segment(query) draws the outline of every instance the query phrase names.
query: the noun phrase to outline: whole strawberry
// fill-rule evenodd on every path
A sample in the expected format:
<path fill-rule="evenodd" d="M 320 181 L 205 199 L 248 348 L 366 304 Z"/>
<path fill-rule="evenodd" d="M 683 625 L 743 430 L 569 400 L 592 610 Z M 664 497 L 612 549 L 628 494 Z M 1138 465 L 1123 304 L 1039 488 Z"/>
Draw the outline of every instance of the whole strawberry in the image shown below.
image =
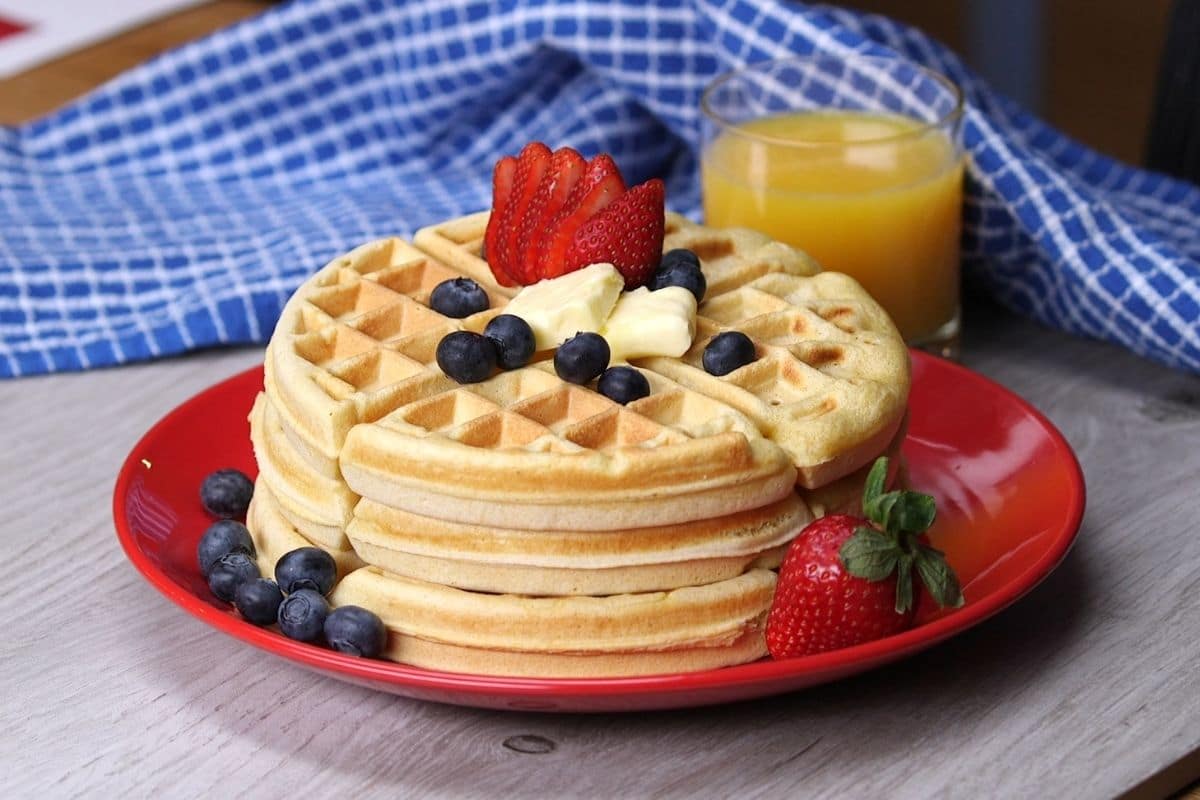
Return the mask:
<path fill-rule="evenodd" d="M 913 585 L 913 569 L 940 606 L 962 606 L 963 600 L 958 580 L 942 553 L 920 540 L 937 514 L 932 497 L 914 491 L 883 491 L 887 470 L 887 458 L 877 459 L 867 478 L 863 501 L 864 518 L 836 514 L 813 521 L 793 542 L 782 563 L 766 627 L 766 643 L 772 658 L 781 659 L 809 655 L 859 644 L 894 634 L 910 626 L 915 612 Z"/>

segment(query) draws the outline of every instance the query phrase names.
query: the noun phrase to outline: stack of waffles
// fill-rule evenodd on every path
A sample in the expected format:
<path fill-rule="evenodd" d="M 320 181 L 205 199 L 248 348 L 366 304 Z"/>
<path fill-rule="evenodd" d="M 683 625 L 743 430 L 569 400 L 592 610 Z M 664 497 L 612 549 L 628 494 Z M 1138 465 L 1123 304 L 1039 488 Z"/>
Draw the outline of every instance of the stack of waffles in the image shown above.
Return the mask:
<path fill-rule="evenodd" d="M 680 358 L 651 357 L 632 362 L 650 380 L 651 395 L 624 406 L 558 377 L 546 352 L 527 366 L 466 386 L 444 376 L 434 360 L 438 341 L 453 330 L 481 331 L 516 291 L 498 286 L 480 255 L 487 212 L 421 230 L 411 245 L 395 238 L 367 244 L 330 263 L 300 287 L 286 307 L 267 349 L 264 388 L 251 413 L 251 432 L 260 472 L 248 521 L 265 575 L 280 555 L 301 546 L 319 546 L 334 555 L 340 578 L 331 602 L 363 606 L 381 616 L 389 632 L 387 657 L 426 668 L 493 675 L 614 676 L 706 669 L 754 660 L 766 654 L 762 631 L 783 549 L 814 515 L 852 505 L 864 469 L 902 437 L 909 382 L 907 351 L 887 315 L 850 277 L 820 271 L 806 256 L 753 232 L 704 228 L 668 213 L 664 249 L 687 247 L 699 256 L 708 284 L 692 348 Z M 489 293 L 490 309 L 459 321 L 430 309 L 430 293 L 442 280 L 470 276 Z M 739 330 L 755 341 L 757 360 L 724 376 L 709 375 L 700 364 L 705 343 L 723 330 Z"/>

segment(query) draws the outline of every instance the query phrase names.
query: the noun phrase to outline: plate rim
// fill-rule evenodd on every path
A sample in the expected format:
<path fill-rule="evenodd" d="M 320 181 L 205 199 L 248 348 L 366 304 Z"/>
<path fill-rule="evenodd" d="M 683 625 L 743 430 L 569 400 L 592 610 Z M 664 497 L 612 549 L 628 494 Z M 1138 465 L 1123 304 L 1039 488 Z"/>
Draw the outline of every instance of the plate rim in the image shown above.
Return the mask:
<path fill-rule="evenodd" d="M 961 633 L 1008 607 L 1035 588 L 1062 562 L 1078 537 L 1086 505 L 1086 481 L 1076 454 L 1057 427 L 1028 401 L 1002 385 L 955 362 L 912 349 L 913 361 L 944 370 L 1006 397 L 1037 423 L 1069 471 L 1069 490 L 1064 517 L 1053 529 L 1052 545 L 1033 564 L 982 599 L 916 627 L 885 638 L 824 653 L 787 660 L 762 659 L 755 662 L 695 672 L 608 678 L 533 678 L 441 672 L 383 660 L 362 659 L 287 638 L 267 628 L 259 628 L 203 600 L 175 582 L 136 545 L 125 509 L 125 500 L 141 463 L 141 454 L 161 430 L 231 385 L 263 371 L 263 365 L 254 365 L 198 391 L 163 415 L 137 440 L 122 463 L 113 489 L 112 510 L 118 539 L 127 558 L 147 582 L 189 614 L 231 636 L 280 657 L 353 680 L 474 696 L 568 697 L 575 696 L 591 698 L 671 694 L 781 682 L 807 675 L 873 668 L 885 661 L 901 658 Z"/>

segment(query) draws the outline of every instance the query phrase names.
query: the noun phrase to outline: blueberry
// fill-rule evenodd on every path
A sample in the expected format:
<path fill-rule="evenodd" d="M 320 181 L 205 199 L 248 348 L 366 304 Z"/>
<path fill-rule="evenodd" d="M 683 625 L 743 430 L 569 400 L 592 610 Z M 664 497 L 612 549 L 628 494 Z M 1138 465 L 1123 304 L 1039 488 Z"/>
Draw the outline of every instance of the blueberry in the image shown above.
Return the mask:
<path fill-rule="evenodd" d="M 235 552 L 245 553 L 253 558 L 257 553 L 249 531 L 242 523 L 232 520 L 220 520 L 210 525 L 200 539 L 197 548 L 198 563 L 203 574 L 207 576 L 215 562 L 222 556 Z"/>
<path fill-rule="evenodd" d="M 260 578 L 260 572 L 256 563 L 247 553 L 233 552 L 220 557 L 212 567 L 208 577 L 209 587 L 213 594 L 223 601 L 230 602 L 234 600 L 237 590 L 243 583 Z"/>
<path fill-rule="evenodd" d="M 665 256 L 659 267 L 648 282 L 648 286 L 652 292 L 670 286 L 679 286 L 688 290 L 694 295 L 698 303 L 702 301 L 707 287 L 706 279 L 691 251 L 683 250 L 672 250 Z M 691 256 L 692 260 L 681 258 L 667 259 L 673 253 L 685 253 Z"/>
<path fill-rule="evenodd" d="M 756 360 L 756 349 L 751 339 L 739 331 L 726 331 L 712 338 L 704 350 L 702 360 L 705 370 L 712 375 L 722 376 Z"/>
<path fill-rule="evenodd" d="M 486 292 L 471 278 L 454 278 L 439 283 L 432 292 L 430 298 L 430 307 L 435 311 L 452 318 L 463 318 L 488 309 L 490 304 Z"/>
<path fill-rule="evenodd" d="M 331 591 L 336 580 L 336 563 L 330 554 L 318 547 L 302 547 L 286 553 L 277 560 L 274 571 L 276 580 L 283 593 L 290 594 L 303 589 L 310 589 L 324 596 Z"/>
<path fill-rule="evenodd" d="M 535 351 L 535 336 L 527 322 L 518 316 L 507 314 L 500 314 L 491 320 L 484 329 L 484 336 L 492 342 L 496 351 L 498 364 L 503 369 L 516 369 L 526 365 Z"/>
<path fill-rule="evenodd" d="M 301 589 L 288 595 L 281 603 L 278 609 L 277 620 L 281 630 L 287 637 L 301 641 L 310 642 L 319 638 L 322 633 L 324 624 L 329 613 L 329 605 L 325 598 L 317 592 L 309 589 Z"/>
<path fill-rule="evenodd" d="M 324 623 L 324 632 L 326 640 L 334 650 L 361 657 L 374 658 L 380 655 L 385 645 L 387 636 L 385 626 L 376 614 L 357 606 L 349 605 L 339 607 L 330 612 Z"/>
<path fill-rule="evenodd" d="M 276 621 L 279 607 L 283 599 L 283 595 L 275 581 L 263 578 L 245 581 L 236 589 L 234 600 L 236 608 L 247 621 L 259 626 L 270 625 Z"/>
<path fill-rule="evenodd" d="M 600 377 L 597 388 L 600 393 L 623 405 L 635 400 L 648 396 L 650 392 L 649 382 L 641 372 L 629 366 L 618 366 L 607 369 Z"/>
<path fill-rule="evenodd" d="M 660 270 L 666 267 L 684 264 L 700 269 L 701 265 L 700 260 L 696 253 L 688 249 L 680 248 L 670 250 L 664 254 L 660 262 L 659 268 Z"/>
<path fill-rule="evenodd" d="M 586 384 L 601 374 L 609 363 L 611 353 L 608 343 L 601 335 L 591 332 L 581 332 L 563 342 L 555 353 L 554 362 L 555 370 L 559 377 L 571 383 Z"/>
<path fill-rule="evenodd" d="M 467 331 L 456 331 L 447 335 L 439 342 L 436 352 L 436 359 L 439 366 L 446 375 L 459 383 L 476 383 L 489 378 L 496 363 L 497 351 L 492 340 L 480 334 Z"/>
<path fill-rule="evenodd" d="M 245 474 L 235 469 L 222 469 L 209 474 L 202 483 L 200 494 L 202 504 L 209 513 L 216 517 L 229 519 L 233 518 L 244 517 L 253 494 L 253 483 Z"/>

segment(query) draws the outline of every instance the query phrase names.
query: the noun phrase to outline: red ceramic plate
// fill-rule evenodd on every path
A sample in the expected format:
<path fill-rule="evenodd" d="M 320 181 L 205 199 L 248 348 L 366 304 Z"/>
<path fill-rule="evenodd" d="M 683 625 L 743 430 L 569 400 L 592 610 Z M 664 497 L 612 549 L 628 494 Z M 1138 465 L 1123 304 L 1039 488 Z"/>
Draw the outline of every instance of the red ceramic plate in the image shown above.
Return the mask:
<path fill-rule="evenodd" d="M 198 539 L 210 521 L 198 502 L 198 487 L 207 472 L 230 466 L 256 474 L 245 417 L 262 382 L 261 368 L 243 372 L 199 394 L 164 417 L 137 444 L 122 467 L 114 492 L 114 516 L 119 539 L 131 561 L 147 580 L 187 612 L 230 635 L 332 677 L 404 696 L 478 707 L 565 711 L 643 710 L 695 706 L 759 697 L 805 688 L 868 670 L 923 650 L 990 617 L 1028 592 L 1062 561 L 1076 535 L 1084 507 L 1084 483 L 1076 459 L 1059 432 L 1027 403 L 993 382 L 952 363 L 913 352 L 914 382 L 905 450 L 913 486 L 936 496 L 940 516 L 931 533 L 933 544 L 944 550 L 962 580 L 966 604 L 955 611 L 924 614 L 910 631 L 856 647 L 788 661 L 764 661 L 704 672 L 617 679 L 530 679 L 444 673 L 352 657 L 287 639 L 275 632 L 250 625 L 210 594 L 194 559 Z"/>

